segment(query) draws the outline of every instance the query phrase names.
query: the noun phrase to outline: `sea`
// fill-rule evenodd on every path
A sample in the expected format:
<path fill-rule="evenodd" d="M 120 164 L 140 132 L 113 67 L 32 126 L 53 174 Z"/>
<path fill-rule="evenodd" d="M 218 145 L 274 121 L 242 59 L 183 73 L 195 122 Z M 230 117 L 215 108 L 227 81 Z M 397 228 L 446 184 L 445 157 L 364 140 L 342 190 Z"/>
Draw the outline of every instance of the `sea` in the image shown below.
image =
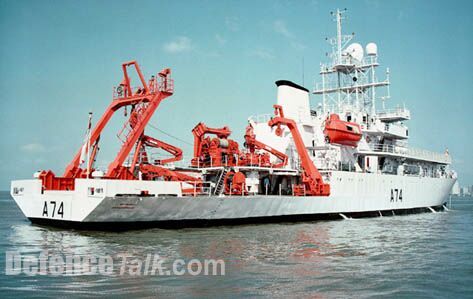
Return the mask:
<path fill-rule="evenodd" d="M 147 229 L 122 232 L 79 231 L 32 225 L 23 215 L 7 191 L 0 194 L 0 268 L 2 272 L 0 279 L 0 298 L 67 298 L 84 297 L 121 298 L 236 298 L 240 297 L 301 298 L 473 298 L 473 198 L 456 198 L 451 201 L 449 211 L 383 217 L 310 222 L 191 228 L 174 230 L 160 229 Z M 58 256 L 66 260 L 68 256 L 88 257 L 89 266 L 95 266 L 93 258 L 109 262 L 108 271 L 92 271 L 92 267 L 77 272 L 64 270 L 57 259 L 48 264 L 54 271 L 42 268 L 45 272 L 41 273 L 40 254 L 44 257 Z M 172 271 L 139 272 L 126 267 L 131 259 L 133 265 L 144 264 L 149 255 Z M 207 260 L 220 261 L 220 273 L 197 272 Z M 12 253 L 32 263 L 14 267 Z M 180 271 L 176 272 L 173 267 L 176 260 L 182 261 Z M 36 273 L 31 265 L 37 265 Z"/>

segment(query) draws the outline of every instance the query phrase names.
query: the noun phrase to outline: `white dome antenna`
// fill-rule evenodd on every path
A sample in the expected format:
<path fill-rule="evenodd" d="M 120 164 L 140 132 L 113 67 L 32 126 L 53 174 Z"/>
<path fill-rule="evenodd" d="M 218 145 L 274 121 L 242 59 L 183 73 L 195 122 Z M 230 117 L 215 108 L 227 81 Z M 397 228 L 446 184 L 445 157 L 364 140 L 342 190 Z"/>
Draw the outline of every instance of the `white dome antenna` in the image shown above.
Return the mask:
<path fill-rule="evenodd" d="M 375 43 L 371 42 L 366 45 L 366 51 L 367 55 L 372 56 L 377 56 L 378 48 L 377 50 L 377 45 Z"/>

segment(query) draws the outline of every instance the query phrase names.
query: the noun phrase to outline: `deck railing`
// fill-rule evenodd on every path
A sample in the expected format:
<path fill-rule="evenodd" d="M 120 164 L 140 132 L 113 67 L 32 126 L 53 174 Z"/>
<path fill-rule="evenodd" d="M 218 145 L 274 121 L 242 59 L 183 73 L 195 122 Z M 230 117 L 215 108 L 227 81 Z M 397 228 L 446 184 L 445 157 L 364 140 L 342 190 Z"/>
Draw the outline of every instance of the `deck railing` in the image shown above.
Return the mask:
<path fill-rule="evenodd" d="M 443 153 L 432 152 L 427 150 L 414 148 L 408 148 L 407 151 L 407 156 L 414 157 L 423 158 L 424 160 L 435 161 L 437 162 L 450 164 L 451 162 L 451 158 L 448 153 L 441 154 Z"/>
<path fill-rule="evenodd" d="M 269 120 L 274 116 L 271 114 L 259 114 L 257 115 L 253 115 L 248 118 L 248 120 L 254 121 L 256 123 L 265 123 L 269 122 Z"/>
<path fill-rule="evenodd" d="M 386 118 L 401 117 L 409 119 L 410 117 L 410 111 L 404 107 L 396 107 L 398 108 L 390 109 L 380 110 L 376 112 L 377 116 L 382 118 Z"/>
<path fill-rule="evenodd" d="M 449 164 L 451 163 L 451 157 L 447 154 L 443 154 L 422 149 L 412 148 L 408 147 L 404 147 L 390 144 L 381 144 L 377 143 L 375 144 L 370 144 L 369 146 L 371 151 L 388 153 L 400 155 L 409 158 L 435 162 Z"/>
<path fill-rule="evenodd" d="M 185 168 L 195 168 L 199 169 L 202 168 L 225 167 L 241 167 L 239 168 L 246 167 L 253 167 L 276 168 L 271 164 L 269 165 L 263 160 L 261 158 L 255 159 L 250 155 L 250 160 L 244 160 L 243 162 L 238 159 L 238 157 L 235 157 L 236 163 L 229 163 L 228 159 L 223 159 L 220 164 L 215 163 L 211 157 L 204 161 L 196 160 L 197 165 L 192 164 L 193 157 L 184 157 L 182 160 L 166 164 L 172 168 L 176 167 Z M 284 168 L 278 167 L 277 169 L 286 169 Z"/>
<path fill-rule="evenodd" d="M 173 93 L 174 89 L 174 80 L 167 77 L 165 78 L 158 75 L 156 80 L 149 82 L 147 87 L 149 88 L 150 93 L 155 94 L 153 93 L 162 92 Z M 126 93 L 126 89 L 124 85 L 120 85 L 112 87 L 112 98 L 115 100 L 124 98 Z M 129 97 L 141 94 L 143 87 L 141 86 L 134 86 L 136 87 L 131 87 L 132 95 L 126 95 Z"/>

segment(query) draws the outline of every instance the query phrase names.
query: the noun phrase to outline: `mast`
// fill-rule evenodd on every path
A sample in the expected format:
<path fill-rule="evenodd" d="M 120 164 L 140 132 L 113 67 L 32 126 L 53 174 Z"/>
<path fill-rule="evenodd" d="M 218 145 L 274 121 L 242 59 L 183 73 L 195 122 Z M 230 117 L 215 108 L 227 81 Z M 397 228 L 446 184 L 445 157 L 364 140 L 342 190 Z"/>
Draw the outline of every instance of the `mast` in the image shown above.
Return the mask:
<path fill-rule="evenodd" d="M 341 26 L 342 26 L 341 22 L 342 18 L 342 13 L 338 8 L 336 12 L 337 34 L 337 59 L 336 64 L 341 66 L 342 62 L 342 30 Z M 338 73 L 337 80 L 338 91 L 337 100 L 337 106 L 338 110 L 341 110 L 341 88 L 340 73 Z"/>
<path fill-rule="evenodd" d="M 322 63 L 320 66 L 321 84 L 317 84 L 313 92 L 322 96 L 322 108 L 324 115 L 328 110 L 332 113 L 351 113 L 355 111 L 360 111 L 365 116 L 369 115 L 376 116 L 376 101 L 380 96 L 378 91 L 377 93 L 375 88 L 389 86 L 389 77 L 383 81 L 379 81 L 376 77 L 376 69 L 379 65 L 377 59 L 377 46 L 373 43 L 368 43 L 365 47 L 358 43 L 351 43 L 355 33 L 349 34 L 343 34 L 342 21 L 345 20 L 344 14 L 346 9 L 342 10 L 338 9 L 331 13 L 336 24 L 336 37 L 326 39 L 331 46 L 332 52 L 328 55 L 330 58 L 330 63 Z M 367 126 L 372 117 L 364 117 Z"/>
<path fill-rule="evenodd" d="M 342 44 L 341 19 L 342 19 L 341 12 L 338 8 L 336 13 L 337 31 L 337 47 L 338 59 L 337 63 L 340 64 L 341 64 L 342 56 Z"/>
<path fill-rule="evenodd" d="M 376 100 L 376 91 L 374 87 L 372 87 L 371 90 L 371 96 L 372 94 L 371 103 L 371 114 L 374 115 L 376 114 L 375 104 Z M 374 82 L 375 82 L 375 68 L 373 63 L 371 66 L 371 81 Z"/>

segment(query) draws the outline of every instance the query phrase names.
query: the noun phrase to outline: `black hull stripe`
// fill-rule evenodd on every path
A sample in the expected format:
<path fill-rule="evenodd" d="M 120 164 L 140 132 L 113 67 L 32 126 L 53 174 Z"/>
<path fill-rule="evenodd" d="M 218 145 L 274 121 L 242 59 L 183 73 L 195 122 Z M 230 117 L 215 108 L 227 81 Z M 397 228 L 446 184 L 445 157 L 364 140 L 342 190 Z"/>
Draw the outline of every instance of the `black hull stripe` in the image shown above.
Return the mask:
<path fill-rule="evenodd" d="M 116 222 L 83 222 L 59 220 L 42 218 L 28 218 L 33 224 L 71 229 L 105 231 L 116 231 L 135 230 L 151 228 L 156 228 L 175 229 L 193 227 L 209 227 L 214 226 L 237 225 L 288 222 L 298 222 L 322 220 L 328 220 L 341 219 L 340 213 L 332 214 L 308 214 L 294 215 L 274 216 L 245 218 L 225 219 L 192 219 L 177 220 L 155 221 Z M 402 215 L 418 213 L 431 212 L 430 208 L 418 208 L 394 210 L 390 210 L 381 211 L 382 216 L 393 216 L 393 212 L 397 215 Z M 380 211 L 372 211 L 368 212 L 342 213 L 346 216 L 352 218 L 379 217 Z M 443 206 L 431 207 L 437 211 L 443 211 Z"/>

